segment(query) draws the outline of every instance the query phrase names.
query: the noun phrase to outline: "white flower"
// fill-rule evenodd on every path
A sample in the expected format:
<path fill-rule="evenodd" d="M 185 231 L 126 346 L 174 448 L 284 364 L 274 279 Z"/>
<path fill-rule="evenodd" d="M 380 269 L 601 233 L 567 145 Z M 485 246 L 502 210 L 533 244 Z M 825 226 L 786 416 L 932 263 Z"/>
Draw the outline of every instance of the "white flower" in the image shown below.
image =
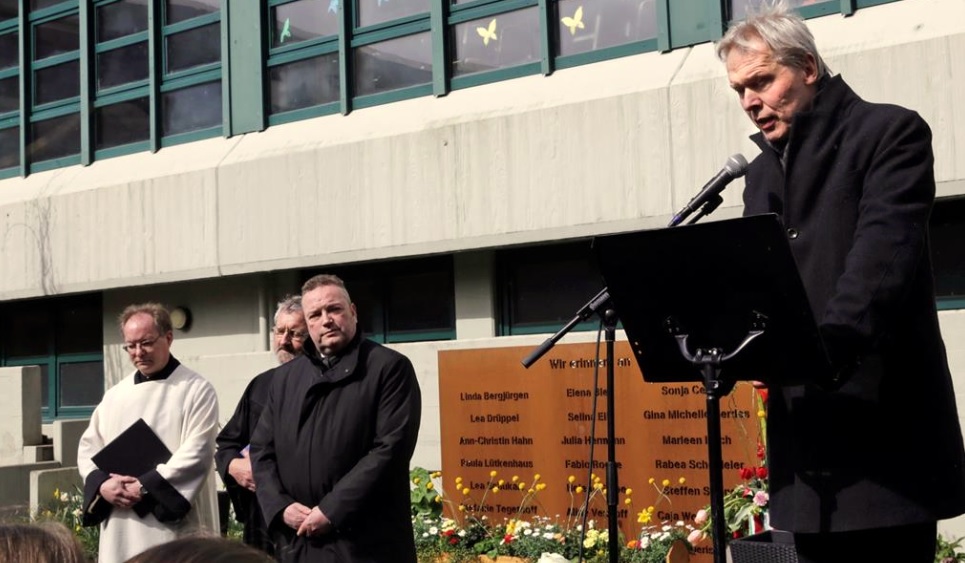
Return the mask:
<path fill-rule="evenodd" d="M 554 533 L 552 532 L 544 532 L 543 535 L 544 538 L 547 539 L 551 540 L 554 539 Z"/>
<path fill-rule="evenodd" d="M 651 542 L 649 536 L 645 536 L 641 538 L 640 543 L 640 547 L 644 549 L 650 546 Z"/>
<path fill-rule="evenodd" d="M 439 532 L 438 528 L 434 526 L 429 528 L 429 534 L 433 535 L 437 535 Z"/>
<path fill-rule="evenodd" d="M 569 561 L 560 554 L 543 552 L 537 562 L 538 563 L 569 563 Z"/>
<path fill-rule="evenodd" d="M 466 535 L 466 530 L 464 529 L 460 529 L 457 533 L 458 536 L 461 537 L 465 537 Z"/>
<path fill-rule="evenodd" d="M 60 495 L 60 501 L 65 503 L 69 502 L 70 498 L 69 494 L 66 492 L 62 492 Z"/>

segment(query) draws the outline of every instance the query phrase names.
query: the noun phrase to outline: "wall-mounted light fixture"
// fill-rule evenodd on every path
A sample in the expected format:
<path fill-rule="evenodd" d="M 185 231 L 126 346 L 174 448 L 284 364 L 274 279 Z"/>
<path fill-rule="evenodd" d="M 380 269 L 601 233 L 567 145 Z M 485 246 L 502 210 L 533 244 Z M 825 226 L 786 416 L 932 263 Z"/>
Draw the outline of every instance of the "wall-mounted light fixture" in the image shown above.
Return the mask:
<path fill-rule="evenodd" d="M 190 329 L 192 319 L 190 310 L 186 307 L 182 306 L 174 307 L 170 312 L 171 322 L 174 329 L 186 332 Z"/>

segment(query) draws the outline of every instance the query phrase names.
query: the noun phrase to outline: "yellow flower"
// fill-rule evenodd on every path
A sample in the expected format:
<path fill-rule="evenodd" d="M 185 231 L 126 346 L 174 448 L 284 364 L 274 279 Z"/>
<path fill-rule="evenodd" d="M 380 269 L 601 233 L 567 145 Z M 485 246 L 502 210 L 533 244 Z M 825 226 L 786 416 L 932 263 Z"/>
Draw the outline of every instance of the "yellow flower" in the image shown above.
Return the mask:
<path fill-rule="evenodd" d="M 524 490 L 526 485 L 525 484 L 524 482 L 519 482 L 517 486 L 520 491 Z"/>
<path fill-rule="evenodd" d="M 651 505 L 652 506 L 648 506 L 646 510 L 647 510 L 648 513 L 653 514 L 655 510 L 655 507 Z"/>
<path fill-rule="evenodd" d="M 455 480 L 456 485 L 458 486 L 463 480 L 464 479 L 460 476 L 457 476 Z"/>
<path fill-rule="evenodd" d="M 625 492 L 625 495 L 629 496 L 632 494 L 633 490 L 632 488 L 627 488 Z"/>
<path fill-rule="evenodd" d="M 536 486 L 536 488 L 539 492 L 540 491 L 544 490 L 547 486 L 545 483 L 541 483 Z"/>
<path fill-rule="evenodd" d="M 421 481 L 421 479 L 417 477 L 416 478 L 412 478 L 414 479 L 412 480 L 415 485 L 419 485 Z"/>
<path fill-rule="evenodd" d="M 434 488 L 434 484 L 432 482 L 428 482 L 426 485 L 426 489 L 428 490 L 432 490 Z"/>
<path fill-rule="evenodd" d="M 501 479 L 498 482 L 498 486 L 502 487 L 505 483 L 505 480 Z"/>
<path fill-rule="evenodd" d="M 462 489 L 462 491 L 463 495 L 467 495 L 470 493 L 470 489 L 467 487 L 466 487 Z"/>
<path fill-rule="evenodd" d="M 441 495 L 435 497 L 434 502 L 441 504 L 442 502 L 442 497 Z"/>
<path fill-rule="evenodd" d="M 568 482 L 571 484 L 575 482 L 576 478 L 574 475 L 570 475 L 568 478 Z"/>
<path fill-rule="evenodd" d="M 437 471 L 430 474 L 431 479 L 432 478 L 438 478 L 442 475 L 441 471 Z"/>
<path fill-rule="evenodd" d="M 528 491 L 529 494 L 534 494 L 535 492 L 536 491 L 532 488 L 531 487 Z"/>
<path fill-rule="evenodd" d="M 624 503 L 627 505 L 631 505 L 632 503 L 632 499 L 630 498 L 625 498 Z"/>
<path fill-rule="evenodd" d="M 685 484 L 687 478 L 681 477 L 678 479 L 678 483 L 682 485 Z"/>
<path fill-rule="evenodd" d="M 603 488 L 603 484 L 600 482 L 598 481 L 594 483 L 593 488 L 597 490 L 602 490 Z"/>
<path fill-rule="evenodd" d="M 648 483 L 652 485 L 653 484 L 655 483 L 655 480 L 652 476 L 650 479 L 649 477 Z"/>
<path fill-rule="evenodd" d="M 498 493 L 499 489 L 499 487 L 497 486 L 493 486 L 491 490 L 492 493 Z"/>
<path fill-rule="evenodd" d="M 644 510 L 639 513 L 637 518 L 637 522 L 641 524 L 648 524 L 651 520 L 651 515 L 649 511 Z"/>
<path fill-rule="evenodd" d="M 762 409 L 757 411 L 757 416 L 762 419 L 766 417 L 766 412 Z"/>
<path fill-rule="evenodd" d="M 513 475 L 511 480 L 512 480 L 513 483 L 517 482 L 519 479 L 518 475 Z"/>
<path fill-rule="evenodd" d="M 459 504 L 458 509 L 460 512 L 464 512 L 466 508 L 465 507 L 464 505 L 460 505 Z"/>
<path fill-rule="evenodd" d="M 53 493 L 53 498 L 55 499 L 59 499 L 60 495 L 60 493 L 59 488 L 55 488 L 54 492 Z"/>
<path fill-rule="evenodd" d="M 497 475 L 497 471 L 493 470 L 489 474 L 491 478 L 495 478 Z"/>
<path fill-rule="evenodd" d="M 539 480 L 541 477 L 541 475 L 539 474 L 535 474 L 534 477 L 534 482 Z"/>
<path fill-rule="evenodd" d="M 583 492 L 584 490 L 582 486 L 577 486 L 575 490 L 576 493 L 579 494 Z"/>

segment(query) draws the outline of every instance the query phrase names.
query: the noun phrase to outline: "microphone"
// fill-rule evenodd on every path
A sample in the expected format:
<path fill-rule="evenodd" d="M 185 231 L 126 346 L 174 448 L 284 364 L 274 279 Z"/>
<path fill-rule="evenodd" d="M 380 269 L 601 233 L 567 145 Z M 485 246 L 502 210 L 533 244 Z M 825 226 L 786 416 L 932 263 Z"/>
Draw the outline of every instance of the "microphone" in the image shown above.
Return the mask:
<path fill-rule="evenodd" d="M 679 224 L 707 202 L 712 200 L 720 194 L 730 182 L 746 173 L 748 164 L 744 156 L 738 153 L 728 158 L 723 168 L 707 183 L 703 186 L 698 194 L 683 208 L 673 217 L 668 226 L 673 227 Z"/>

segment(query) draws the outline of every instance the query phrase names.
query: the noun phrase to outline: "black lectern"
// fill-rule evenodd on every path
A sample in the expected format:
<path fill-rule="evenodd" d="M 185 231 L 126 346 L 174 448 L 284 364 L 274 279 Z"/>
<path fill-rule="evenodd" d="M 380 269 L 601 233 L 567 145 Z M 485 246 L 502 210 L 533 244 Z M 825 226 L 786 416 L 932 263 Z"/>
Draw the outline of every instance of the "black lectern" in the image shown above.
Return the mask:
<path fill-rule="evenodd" d="M 725 561 L 725 545 L 719 403 L 738 380 L 755 380 L 784 385 L 818 381 L 831 376 L 825 351 L 783 228 L 777 216 L 770 214 L 687 226 L 598 237 L 593 241 L 606 285 L 646 382 L 702 381 L 706 386 L 708 442 L 715 562 Z"/>

